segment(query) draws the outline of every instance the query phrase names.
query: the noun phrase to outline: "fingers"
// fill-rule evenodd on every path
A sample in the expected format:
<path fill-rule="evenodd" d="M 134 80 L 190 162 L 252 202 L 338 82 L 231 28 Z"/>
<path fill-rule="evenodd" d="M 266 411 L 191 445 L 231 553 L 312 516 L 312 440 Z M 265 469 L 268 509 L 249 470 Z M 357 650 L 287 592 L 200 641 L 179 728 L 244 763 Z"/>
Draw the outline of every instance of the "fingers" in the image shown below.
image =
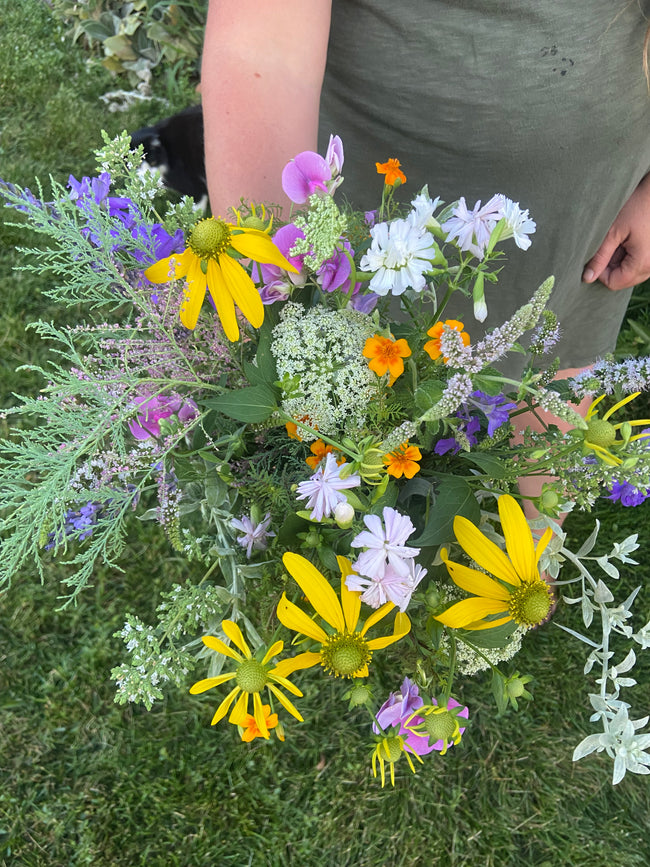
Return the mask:
<path fill-rule="evenodd" d="M 615 267 L 622 261 L 625 251 L 623 245 L 624 239 L 612 227 L 608 232 L 598 250 L 585 266 L 582 277 L 583 282 L 592 283 L 599 279 L 607 285 L 603 277 L 608 278 L 610 275 L 608 269 Z"/>

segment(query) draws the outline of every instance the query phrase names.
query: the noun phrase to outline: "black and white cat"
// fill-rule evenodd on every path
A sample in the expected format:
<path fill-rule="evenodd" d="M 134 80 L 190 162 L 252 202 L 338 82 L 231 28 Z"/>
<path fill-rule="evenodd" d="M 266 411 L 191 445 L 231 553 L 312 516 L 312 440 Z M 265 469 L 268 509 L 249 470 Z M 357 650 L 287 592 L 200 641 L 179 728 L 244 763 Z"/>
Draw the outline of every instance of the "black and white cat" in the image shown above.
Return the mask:
<path fill-rule="evenodd" d="M 183 195 L 191 196 L 204 212 L 207 205 L 207 189 L 204 154 L 203 116 L 201 105 L 196 105 L 168 118 L 162 120 L 153 125 L 138 130 L 131 134 L 132 148 L 142 144 L 144 151 L 143 170 L 152 169 L 159 171 L 165 185 Z"/>

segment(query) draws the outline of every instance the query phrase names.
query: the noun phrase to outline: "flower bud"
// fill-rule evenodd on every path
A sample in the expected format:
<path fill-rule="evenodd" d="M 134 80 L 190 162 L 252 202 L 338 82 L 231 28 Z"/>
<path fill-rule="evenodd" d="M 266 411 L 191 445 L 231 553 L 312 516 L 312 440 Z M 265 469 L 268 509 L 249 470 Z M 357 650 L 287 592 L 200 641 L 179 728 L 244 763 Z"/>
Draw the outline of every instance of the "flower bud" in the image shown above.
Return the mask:
<path fill-rule="evenodd" d="M 355 514 L 354 508 L 347 502 L 341 502 L 336 505 L 333 515 L 335 521 L 341 529 L 347 529 L 352 525 Z"/>

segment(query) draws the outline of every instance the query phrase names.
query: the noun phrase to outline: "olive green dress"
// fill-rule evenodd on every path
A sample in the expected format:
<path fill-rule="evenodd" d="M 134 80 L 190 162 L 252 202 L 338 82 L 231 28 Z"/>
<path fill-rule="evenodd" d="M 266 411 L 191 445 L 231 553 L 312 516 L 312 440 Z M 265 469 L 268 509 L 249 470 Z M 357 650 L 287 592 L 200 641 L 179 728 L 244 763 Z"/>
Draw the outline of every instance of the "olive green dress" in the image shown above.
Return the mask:
<path fill-rule="evenodd" d="M 620 209 L 650 167 L 650 96 L 641 65 L 646 24 L 643 0 L 381 0 L 334 0 L 328 60 L 321 104 L 321 153 L 331 131 L 342 136 L 345 153 L 343 193 L 360 209 L 377 207 L 383 185 L 374 163 L 398 157 L 409 180 L 402 192 L 412 198 L 425 182 L 431 194 L 449 203 L 464 195 L 469 207 L 499 191 L 529 210 L 538 227 L 529 251 L 520 251 L 511 240 L 502 246 L 508 257 L 497 285 L 487 285 L 488 327 L 502 323 L 550 273 L 557 279 L 551 306 L 560 319 L 563 336 L 556 349 L 563 367 L 583 367 L 613 348 L 631 290 L 611 292 L 601 284 L 583 285 L 580 276 Z M 471 305 L 449 311 L 465 317 L 467 331 L 478 334 L 483 329 L 471 320 Z"/>

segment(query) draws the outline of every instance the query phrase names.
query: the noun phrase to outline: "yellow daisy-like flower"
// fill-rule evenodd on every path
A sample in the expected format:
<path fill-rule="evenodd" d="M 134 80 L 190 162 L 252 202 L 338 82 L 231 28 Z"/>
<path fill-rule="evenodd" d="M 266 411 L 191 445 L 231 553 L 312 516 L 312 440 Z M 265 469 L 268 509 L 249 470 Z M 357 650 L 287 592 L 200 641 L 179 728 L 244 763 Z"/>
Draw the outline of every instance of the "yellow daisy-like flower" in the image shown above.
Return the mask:
<path fill-rule="evenodd" d="M 458 516 L 454 519 L 454 531 L 460 545 L 469 557 L 499 580 L 495 580 L 482 572 L 449 560 L 445 548 L 440 553 L 454 583 L 474 596 L 456 603 L 435 618 L 448 627 L 472 630 L 489 629 L 511 621 L 529 628 L 542 623 L 550 611 L 553 598 L 549 585 L 541 578 L 538 567 L 539 559 L 552 537 L 552 530 L 548 527 L 536 546 L 530 528 L 518 503 L 510 495 L 502 495 L 497 502 L 506 544 L 507 554 L 464 517 Z"/>
<path fill-rule="evenodd" d="M 297 272 L 282 254 L 265 231 L 245 226 L 236 226 L 218 218 L 211 217 L 200 221 L 190 231 L 187 248 L 181 253 L 162 259 L 145 270 L 145 275 L 152 283 L 166 283 L 173 279 L 186 278 L 187 286 L 180 316 L 182 324 L 189 329 L 195 328 L 207 289 L 210 293 L 227 338 L 234 342 L 240 337 L 235 307 L 238 307 L 253 327 L 260 328 L 264 318 L 264 307 L 259 293 L 248 273 L 228 252 L 232 250 L 253 261 L 276 265 L 288 271 Z"/>
<path fill-rule="evenodd" d="M 300 653 L 293 658 L 282 660 L 275 668 L 276 673 L 285 677 L 295 671 L 321 665 L 328 673 L 345 678 L 364 677 L 368 675 L 368 667 L 373 651 L 386 647 L 404 637 L 410 630 L 410 620 L 404 613 L 398 612 L 395 617 L 392 635 L 371 639 L 366 638 L 367 632 L 396 606 L 389 602 L 372 612 L 361 628 L 357 630 L 360 614 L 360 593 L 351 591 L 346 587 L 345 578 L 353 572 L 350 560 L 339 555 L 337 559 L 341 574 L 340 601 L 327 579 L 304 557 L 290 552 L 283 555 L 283 563 L 325 625 L 320 625 L 283 595 L 278 605 L 277 616 L 281 623 L 289 629 L 302 634 L 321 645 L 318 651 Z"/>
<path fill-rule="evenodd" d="M 592 402 L 585 417 L 587 428 L 583 431 L 584 445 L 585 450 L 590 450 L 606 464 L 610 466 L 620 466 L 623 461 L 612 450 L 629 442 L 646 437 L 647 434 L 642 433 L 631 436 L 625 440 L 617 438 L 617 432 L 625 425 L 632 427 L 643 425 L 650 425 L 650 420 L 646 419 L 623 422 L 613 424 L 608 420 L 617 410 L 637 397 L 641 392 L 636 392 L 619 401 L 604 414 L 602 418 L 598 416 L 597 407 L 604 398 L 604 394 Z"/>
<path fill-rule="evenodd" d="M 296 696 L 302 696 L 302 692 L 274 667 L 270 666 L 270 660 L 281 652 L 284 646 L 282 641 L 276 641 L 267 651 L 261 661 L 254 657 L 238 625 L 231 620 L 224 620 L 221 625 L 224 633 L 241 652 L 241 654 L 214 636 L 205 636 L 201 639 L 207 647 L 237 662 L 236 670 L 198 681 L 190 689 L 190 694 L 199 694 L 234 679 L 237 684 L 221 703 L 213 717 L 211 724 L 216 725 L 232 709 L 228 722 L 247 728 L 249 697 L 253 695 L 253 717 L 260 737 L 269 738 L 269 729 L 260 694 L 264 688 L 268 689 L 289 712 L 299 721 L 304 720 L 292 703 L 278 687 L 282 687 Z"/>
<path fill-rule="evenodd" d="M 377 762 L 379 763 L 381 776 L 381 784 L 383 789 L 385 782 L 385 765 L 388 764 L 390 769 L 390 779 L 393 786 L 395 777 L 394 770 L 395 763 L 401 758 L 402 754 L 406 756 L 408 762 L 412 772 L 415 773 L 415 768 L 411 759 L 411 755 L 415 756 L 418 761 L 423 765 L 423 761 L 417 753 L 409 747 L 406 737 L 399 735 L 387 735 L 380 739 L 372 754 L 372 764 L 373 776 L 377 778 Z"/>

